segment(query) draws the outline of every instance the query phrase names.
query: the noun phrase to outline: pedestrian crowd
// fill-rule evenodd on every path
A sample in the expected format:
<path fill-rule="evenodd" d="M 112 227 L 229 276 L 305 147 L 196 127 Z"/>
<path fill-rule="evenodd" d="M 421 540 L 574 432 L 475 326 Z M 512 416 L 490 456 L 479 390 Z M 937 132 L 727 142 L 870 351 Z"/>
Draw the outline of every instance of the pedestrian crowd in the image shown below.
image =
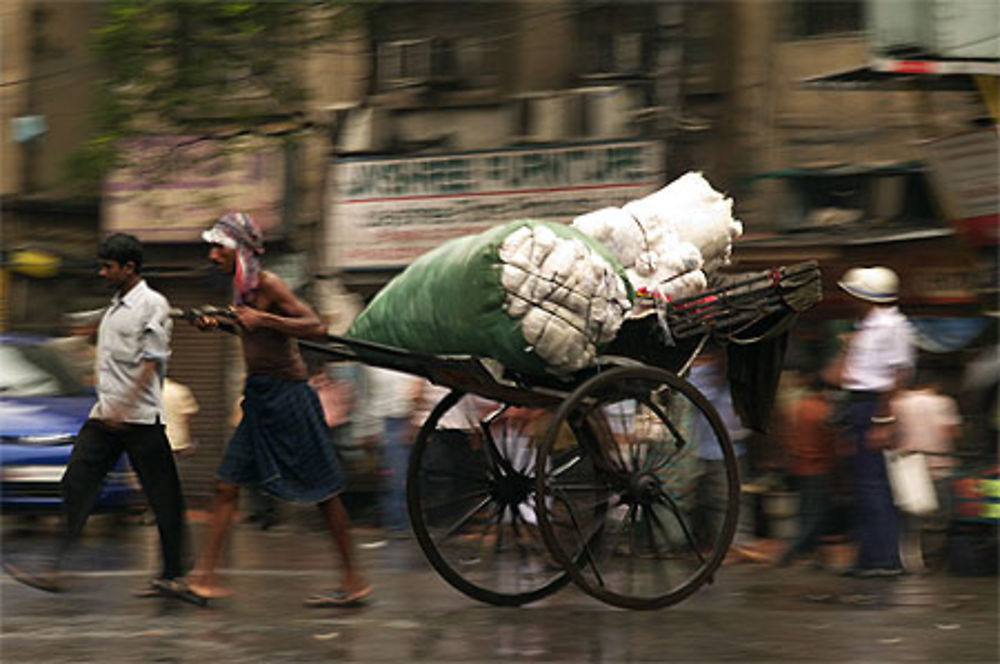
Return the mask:
<path fill-rule="evenodd" d="M 938 515 L 948 516 L 948 472 L 955 464 L 953 455 L 962 427 L 956 400 L 942 392 L 940 383 L 927 367 L 919 367 L 913 329 L 897 306 L 899 284 L 896 274 L 886 267 L 851 269 L 837 285 L 847 293 L 855 315 L 854 330 L 842 336 L 840 351 L 823 366 L 807 372 L 791 372 L 783 387 L 784 397 L 777 418 L 777 437 L 782 443 L 784 470 L 799 500 L 795 534 L 775 561 L 780 567 L 807 560 L 817 567 L 838 567 L 841 573 L 861 577 L 897 576 L 905 572 L 900 547 L 905 518 L 910 529 L 922 525 L 899 508 L 901 487 L 894 486 L 892 463 L 900 456 L 921 453 L 933 481 Z M 823 542 L 847 544 L 856 551 L 851 562 L 839 565 L 820 554 Z"/>

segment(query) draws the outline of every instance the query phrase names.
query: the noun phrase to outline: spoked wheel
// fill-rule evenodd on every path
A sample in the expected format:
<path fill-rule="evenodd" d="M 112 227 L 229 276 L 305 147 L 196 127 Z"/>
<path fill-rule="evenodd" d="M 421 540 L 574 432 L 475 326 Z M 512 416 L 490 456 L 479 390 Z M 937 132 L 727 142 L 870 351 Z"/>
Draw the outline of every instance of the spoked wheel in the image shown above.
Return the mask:
<path fill-rule="evenodd" d="M 711 580 L 731 544 L 737 521 L 739 482 L 736 459 L 726 431 L 715 409 L 693 386 L 668 371 L 647 367 L 621 367 L 604 372 L 583 383 L 558 409 L 538 453 L 537 467 L 547 469 L 535 479 L 539 524 L 549 550 L 583 591 L 611 605 L 634 609 L 655 609 L 677 603 Z M 566 423 L 587 433 L 567 444 L 558 434 Z"/>
<path fill-rule="evenodd" d="M 555 592 L 569 581 L 569 575 L 549 556 L 538 529 L 534 507 L 536 450 L 551 420 L 552 410 L 498 407 L 488 415 L 476 411 L 474 399 L 453 391 L 436 406 L 420 431 L 409 459 L 407 498 L 412 528 L 429 562 L 448 583 L 472 598 L 496 605 L 515 606 L 534 601 Z"/>

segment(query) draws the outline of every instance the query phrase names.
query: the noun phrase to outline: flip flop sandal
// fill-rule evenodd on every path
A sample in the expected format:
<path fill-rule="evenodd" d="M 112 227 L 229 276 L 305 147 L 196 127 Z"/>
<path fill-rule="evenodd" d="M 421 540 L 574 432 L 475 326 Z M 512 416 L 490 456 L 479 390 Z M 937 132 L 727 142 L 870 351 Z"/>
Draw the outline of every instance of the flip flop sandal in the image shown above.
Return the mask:
<path fill-rule="evenodd" d="M 208 605 L 209 598 L 201 595 L 192 590 L 185 581 L 173 579 L 154 579 L 150 584 L 150 589 L 159 593 L 159 596 L 168 597 L 179 599 L 203 607 Z M 143 595 L 148 597 L 157 595 Z"/>
<path fill-rule="evenodd" d="M 350 595 L 342 589 L 338 589 L 307 597 L 304 602 L 305 606 L 312 608 L 350 608 L 363 606 L 369 601 L 373 591 L 372 585 L 367 587 Z"/>
<path fill-rule="evenodd" d="M 59 577 L 57 572 L 37 574 L 32 573 L 12 563 L 4 561 L 2 565 L 3 569 L 13 578 L 19 582 L 30 587 L 47 592 L 54 593 L 60 593 L 66 591 L 66 585 Z"/>
<path fill-rule="evenodd" d="M 139 598 L 145 598 L 162 597 L 164 594 L 159 588 L 155 586 L 153 580 L 147 585 L 133 592 L 133 596 Z"/>

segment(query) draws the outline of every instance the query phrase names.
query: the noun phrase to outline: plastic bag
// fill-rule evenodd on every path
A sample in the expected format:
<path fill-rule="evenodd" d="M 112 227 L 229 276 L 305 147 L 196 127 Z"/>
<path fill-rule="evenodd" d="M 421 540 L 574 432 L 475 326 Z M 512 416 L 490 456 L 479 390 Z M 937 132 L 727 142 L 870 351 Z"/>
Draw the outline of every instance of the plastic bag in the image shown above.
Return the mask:
<path fill-rule="evenodd" d="M 903 454 L 892 450 L 884 450 L 887 473 L 891 488 L 894 502 L 899 509 L 910 514 L 921 515 L 932 513 L 938 509 L 937 494 L 924 455 L 920 453 Z"/>

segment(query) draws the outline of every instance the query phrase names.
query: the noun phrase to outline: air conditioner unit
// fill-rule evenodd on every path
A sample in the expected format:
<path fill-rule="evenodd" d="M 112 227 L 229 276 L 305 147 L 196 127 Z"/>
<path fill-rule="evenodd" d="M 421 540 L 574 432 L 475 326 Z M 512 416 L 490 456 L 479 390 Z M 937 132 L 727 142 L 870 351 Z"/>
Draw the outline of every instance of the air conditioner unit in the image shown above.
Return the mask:
<path fill-rule="evenodd" d="M 565 91 L 527 94 L 516 99 L 513 106 L 513 122 L 512 133 L 516 140 L 532 142 L 555 142 L 579 138 L 582 134 L 582 106 L 580 96 L 572 91 Z"/>
<path fill-rule="evenodd" d="M 385 109 L 377 108 L 358 108 L 348 111 L 341 134 L 338 147 L 341 152 L 378 152 L 386 150 L 389 146 L 391 135 L 391 125 L 388 113 Z"/>
<path fill-rule="evenodd" d="M 995 0 L 931 0 L 931 8 L 925 15 L 933 41 L 932 54 L 945 58 L 1000 59 L 1000 3 Z"/>
<path fill-rule="evenodd" d="M 883 53 L 911 49 L 920 50 L 929 40 L 924 14 L 929 10 L 922 0 L 902 2 L 898 0 L 867 0 L 864 6 L 866 27 L 873 47 L 877 52 Z"/>
<path fill-rule="evenodd" d="M 605 139 L 634 137 L 638 135 L 638 125 L 634 120 L 635 112 L 640 106 L 639 93 L 622 86 L 601 86 L 576 90 L 580 98 L 583 112 L 583 134 L 589 138 Z"/>
<path fill-rule="evenodd" d="M 866 23 L 875 51 L 882 54 L 908 50 L 944 58 L 981 59 L 1000 59 L 1000 4 L 994 0 L 911 0 L 904 2 L 897 0 L 868 0 L 866 7 Z"/>

